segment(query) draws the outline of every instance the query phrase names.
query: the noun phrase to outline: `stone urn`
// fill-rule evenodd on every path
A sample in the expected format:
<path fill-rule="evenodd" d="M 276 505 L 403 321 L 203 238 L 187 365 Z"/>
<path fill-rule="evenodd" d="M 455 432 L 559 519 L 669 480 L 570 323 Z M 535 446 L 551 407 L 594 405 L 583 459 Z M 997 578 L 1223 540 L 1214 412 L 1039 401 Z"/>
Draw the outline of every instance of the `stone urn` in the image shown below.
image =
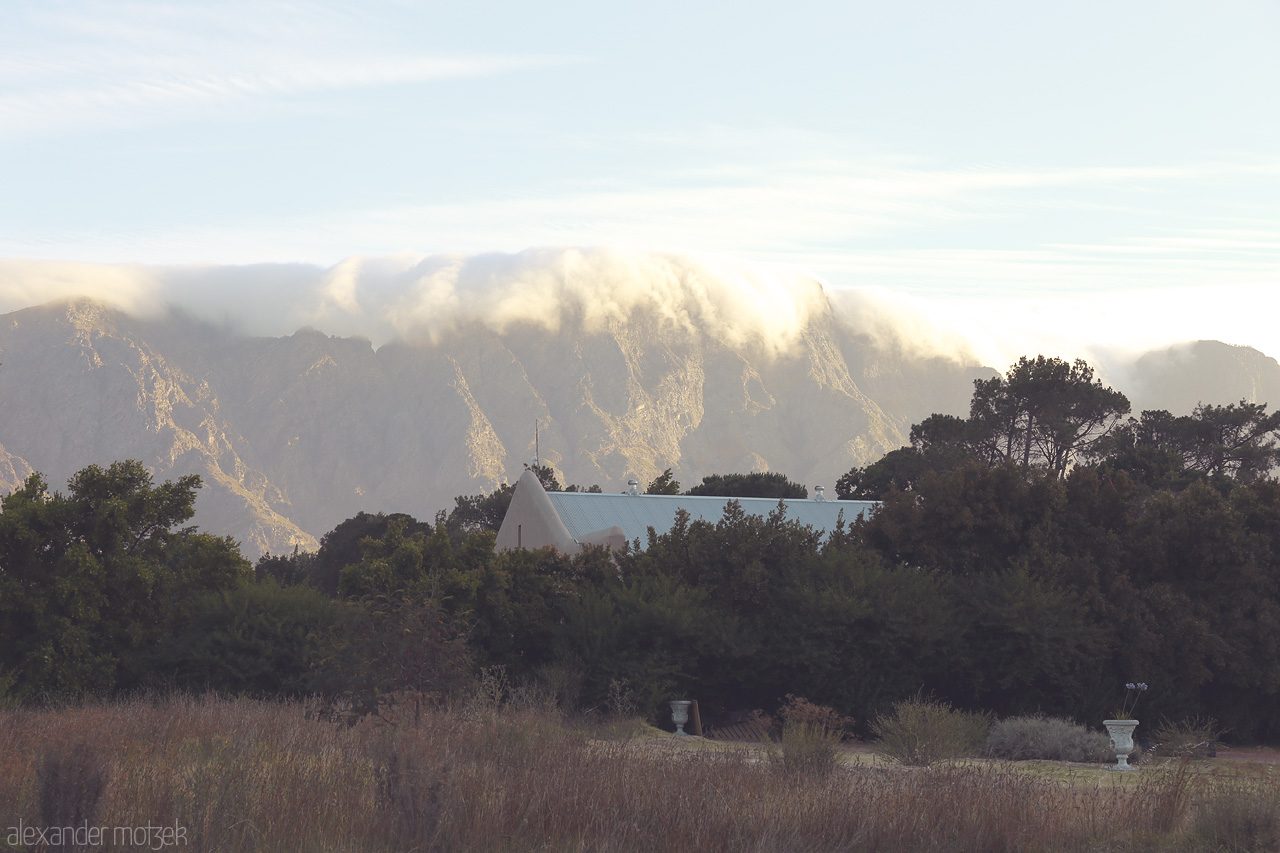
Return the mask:
<path fill-rule="evenodd" d="M 1117 764 L 1110 769 L 1117 771 L 1129 771 L 1138 769 L 1128 764 L 1128 757 L 1134 750 L 1133 732 L 1139 721 L 1131 718 L 1121 720 L 1104 720 L 1104 724 L 1111 739 L 1111 744 L 1117 758 Z"/>
<path fill-rule="evenodd" d="M 683 728 L 684 724 L 688 722 L 689 716 L 689 709 L 692 704 L 691 700 L 673 700 L 669 702 L 672 713 L 672 719 L 676 726 L 676 735 L 687 735 Z"/>

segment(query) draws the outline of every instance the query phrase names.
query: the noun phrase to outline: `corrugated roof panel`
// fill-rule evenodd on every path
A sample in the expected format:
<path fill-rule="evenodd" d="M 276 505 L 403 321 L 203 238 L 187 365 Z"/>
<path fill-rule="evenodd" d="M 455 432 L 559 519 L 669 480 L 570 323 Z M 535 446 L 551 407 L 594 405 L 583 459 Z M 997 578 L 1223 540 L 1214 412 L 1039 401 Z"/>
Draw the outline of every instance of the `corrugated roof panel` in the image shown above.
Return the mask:
<path fill-rule="evenodd" d="M 548 496 L 564 524 L 576 539 L 615 524 L 623 530 L 628 541 L 639 538 L 643 546 L 647 542 L 649 526 L 661 534 L 671 529 L 677 510 L 682 508 L 688 512 L 691 520 L 703 520 L 713 524 L 721 520 L 726 505 L 731 498 L 718 497 L 608 494 L 581 492 L 547 492 Z M 833 529 L 842 510 L 847 525 L 876 505 L 874 501 L 847 501 L 785 500 L 786 516 L 825 533 Z M 745 513 L 765 517 L 777 507 L 779 501 L 773 498 L 737 498 Z"/>

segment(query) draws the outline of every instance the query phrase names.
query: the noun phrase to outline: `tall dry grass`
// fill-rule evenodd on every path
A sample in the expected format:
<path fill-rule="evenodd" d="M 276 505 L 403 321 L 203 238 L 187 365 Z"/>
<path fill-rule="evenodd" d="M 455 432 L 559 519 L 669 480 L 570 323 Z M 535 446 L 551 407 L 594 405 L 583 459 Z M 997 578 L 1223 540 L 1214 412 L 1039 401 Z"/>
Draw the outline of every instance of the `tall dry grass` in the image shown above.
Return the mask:
<path fill-rule="evenodd" d="M 1280 804 L 1277 785 L 1250 788 L 1247 809 L 1194 810 L 1189 774 L 1147 773 L 1142 784 L 1116 787 L 1065 784 L 1009 771 L 997 765 L 919 768 L 840 765 L 831 773 L 787 773 L 754 749 L 695 749 L 675 738 L 602 739 L 593 730 L 570 727 L 552 712 L 471 705 L 437 710 L 413 725 L 340 727 L 308 719 L 301 704 L 176 696 L 61 709 L 0 711 L 0 832 L 18 821 L 41 824 L 45 791 L 63 791 L 62 816 L 92 807 L 94 823 L 106 826 L 175 823 L 187 828 L 190 850 L 332 851 L 343 850 L 518 850 L 881 851 L 1156 850 L 1251 833 L 1262 803 Z"/>

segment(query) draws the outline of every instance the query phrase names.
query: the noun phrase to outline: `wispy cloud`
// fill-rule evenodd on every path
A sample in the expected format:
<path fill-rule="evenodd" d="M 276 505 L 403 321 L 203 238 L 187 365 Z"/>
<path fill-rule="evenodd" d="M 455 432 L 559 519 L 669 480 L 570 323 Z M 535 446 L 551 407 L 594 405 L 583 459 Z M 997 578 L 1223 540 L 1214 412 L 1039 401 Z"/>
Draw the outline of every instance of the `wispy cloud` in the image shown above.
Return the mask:
<path fill-rule="evenodd" d="M 0 37 L 0 134 L 10 136 L 53 128 L 154 121 L 259 99 L 376 86 L 484 76 L 584 61 L 582 57 L 459 53 L 411 50 L 381 41 L 358 15 L 344 14 L 319 4 L 291 3 L 220 4 L 183 6 L 166 3 L 87 4 L 74 15 L 35 7 L 7 39 Z"/>
<path fill-rule="evenodd" d="M 1159 198 L 1212 183 L 1225 174 L 1243 174 L 1262 185 L 1278 173 L 1274 164 L 1200 164 L 1173 168 L 1005 169 L 993 166 L 963 170 L 866 161 L 795 161 L 750 165 L 706 180 L 666 181 L 663 175 L 569 182 L 564 187 L 476 191 L 466 198 L 347 211 L 320 211 L 287 219 L 247 215 L 237 224 L 63 236 L 57 254 L 91 260 L 206 261 L 241 262 L 299 260 L 328 264 L 352 253 L 517 251 L 531 246 L 621 244 L 727 253 L 767 262 L 801 264 L 840 285 L 870 285 L 949 292 L 1003 292 L 1009 288 L 1098 290 L 1280 280 L 1280 248 L 1268 221 L 1231 226 L 1161 214 Z M 40 254 L 32 239 L 15 232 L 0 238 L 0 255 Z M 1078 216 L 1082 198 L 1089 199 L 1090 217 Z M 1064 228 L 1087 240 L 1063 241 Z"/>

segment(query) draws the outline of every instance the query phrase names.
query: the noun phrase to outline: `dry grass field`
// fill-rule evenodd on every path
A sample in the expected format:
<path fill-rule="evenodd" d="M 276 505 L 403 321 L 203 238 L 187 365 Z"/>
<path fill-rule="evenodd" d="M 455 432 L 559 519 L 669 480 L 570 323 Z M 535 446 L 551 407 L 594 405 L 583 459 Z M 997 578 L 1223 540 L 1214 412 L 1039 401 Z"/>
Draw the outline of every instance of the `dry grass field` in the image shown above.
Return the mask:
<path fill-rule="evenodd" d="M 301 704 L 176 695 L 61 708 L 0 710 L 0 849 L 46 849 L 12 834 L 14 827 L 102 827 L 100 842 L 88 849 L 135 850 L 174 847 L 199 851 L 643 851 L 1015 851 L 1280 850 L 1280 767 L 1213 760 L 1176 763 L 1123 775 L 1092 766 L 1031 762 L 965 761 L 909 769 L 877 759 L 863 750 L 842 753 L 830 767 L 788 764 L 772 749 L 661 736 L 638 725 L 571 726 L 555 712 L 467 703 L 437 709 L 396 726 L 367 722 L 349 728 L 311 719 Z M 154 831 L 112 836 L 113 829 L 149 826 Z"/>

